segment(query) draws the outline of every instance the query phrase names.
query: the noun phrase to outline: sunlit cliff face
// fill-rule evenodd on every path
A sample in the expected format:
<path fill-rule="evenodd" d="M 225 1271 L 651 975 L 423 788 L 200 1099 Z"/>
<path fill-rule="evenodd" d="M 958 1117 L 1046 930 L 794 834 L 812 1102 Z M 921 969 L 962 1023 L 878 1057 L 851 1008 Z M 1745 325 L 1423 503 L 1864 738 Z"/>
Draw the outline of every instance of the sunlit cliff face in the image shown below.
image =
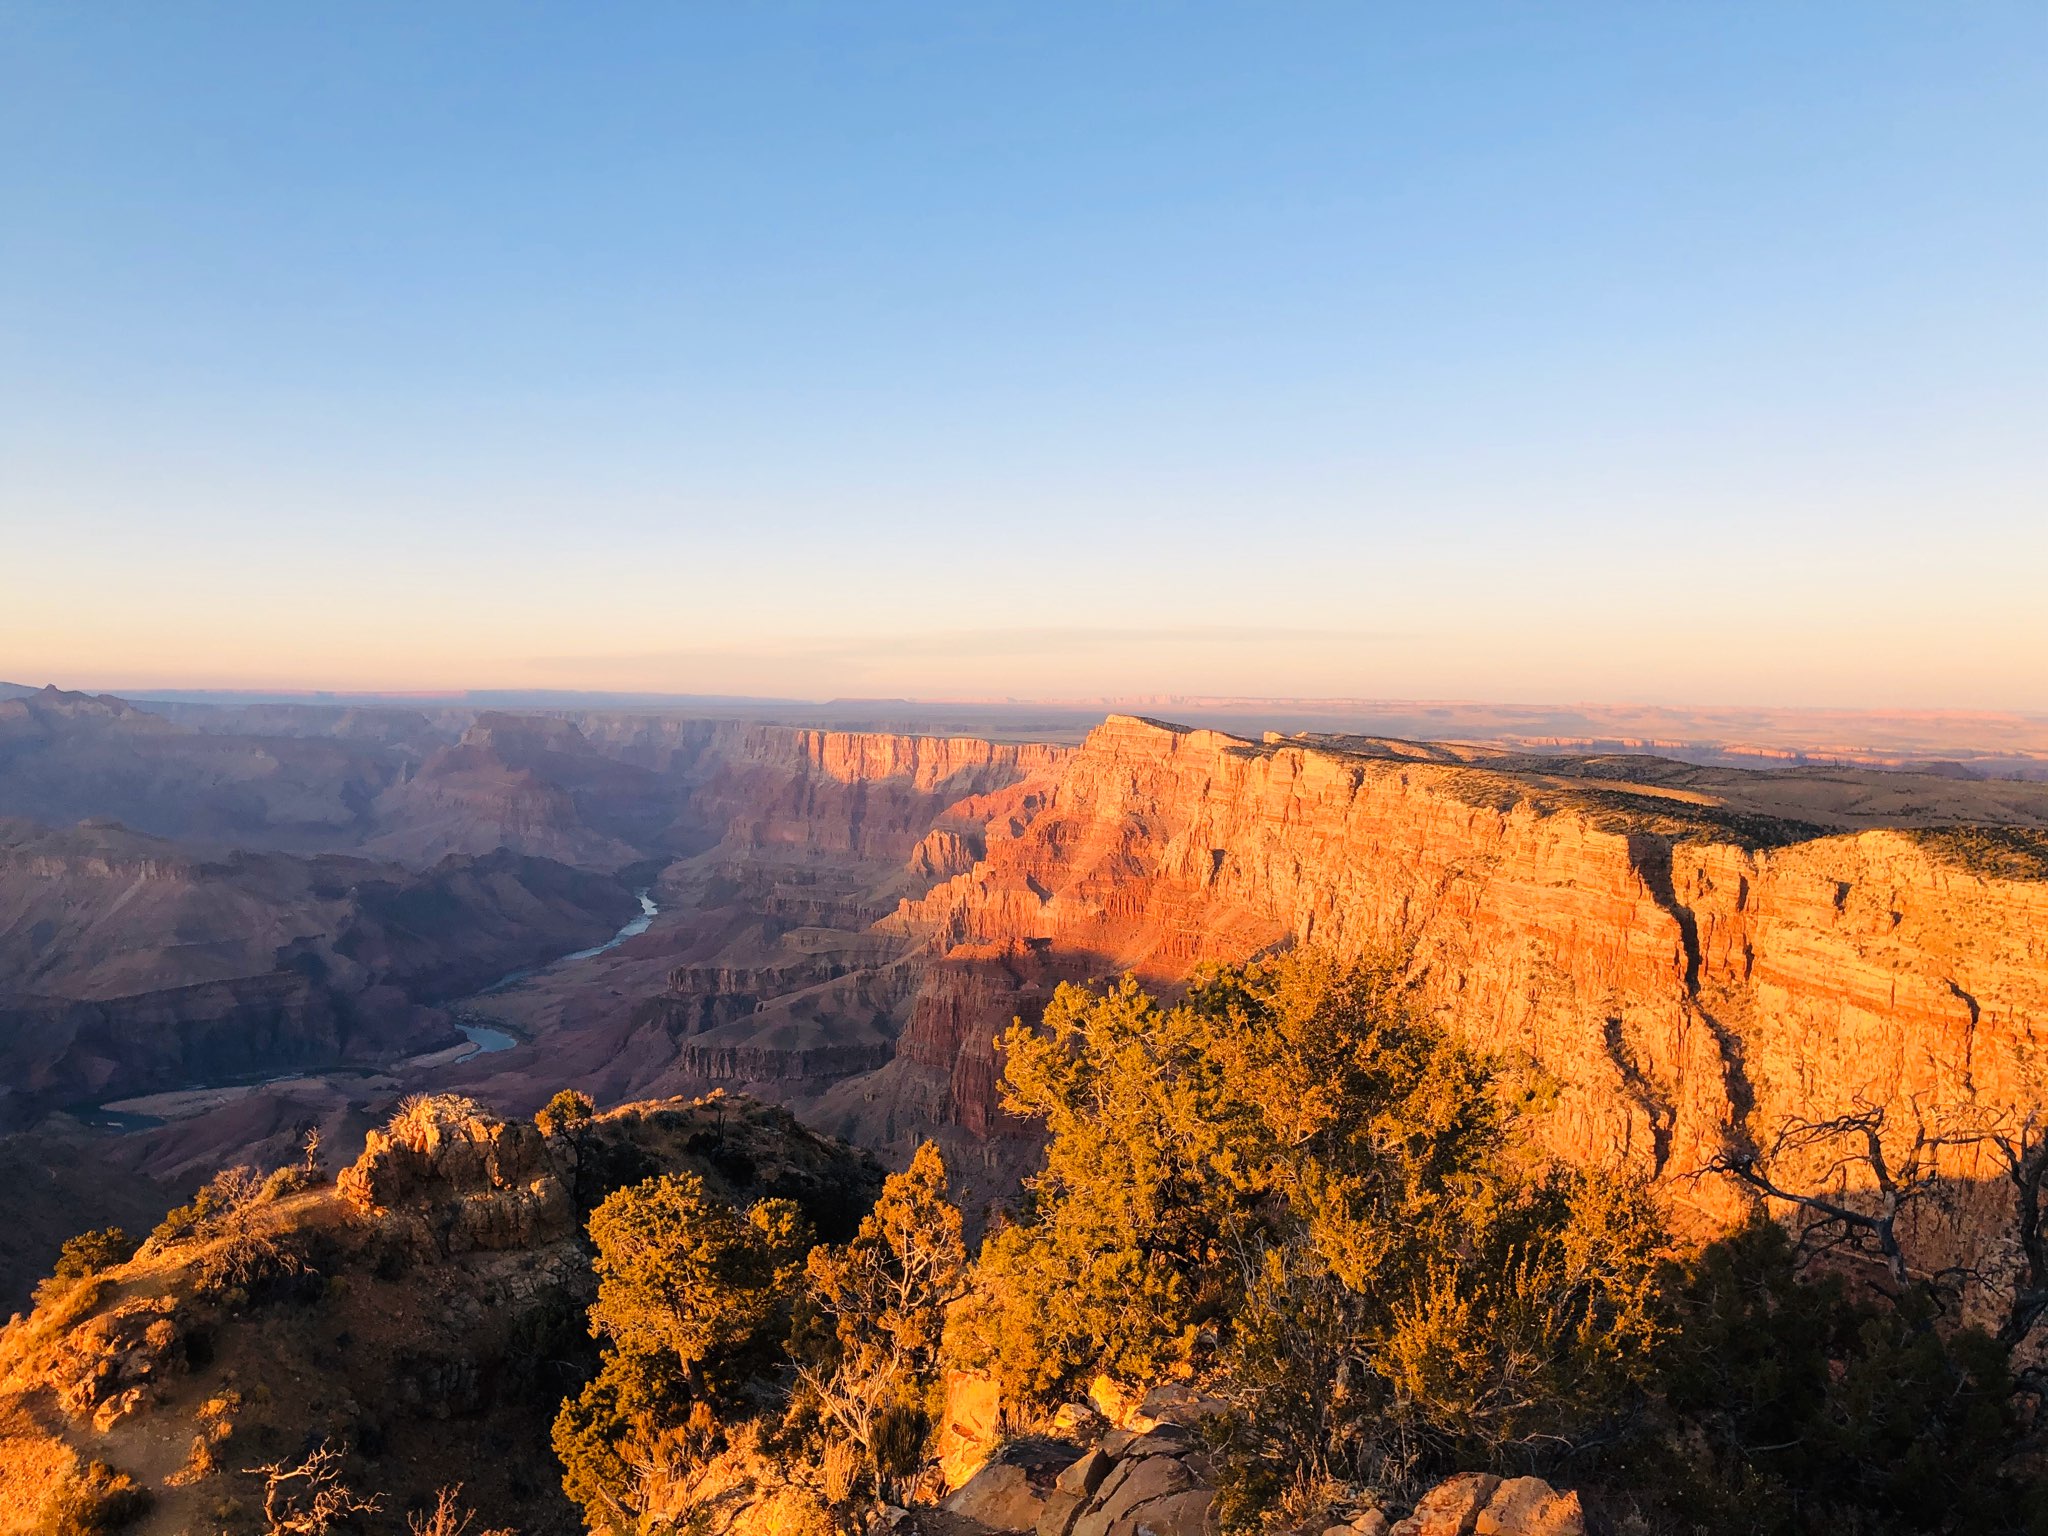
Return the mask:
<path fill-rule="evenodd" d="M 985 859 L 903 907 L 885 926 L 928 936 L 941 956 L 914 1007 L 900 1052 L 947 1071 L 963 1117 L 991 1127 L 996 1064 L 986 1026 L 1069 968 L 1181 978 L 1203 959 L 1236 959 L 1275 944 L 1313 943 L 1347 954 L 1406 952 L 1429 1005 L 1484 1049 L 1539 1065 L 1557 1098 L 1543 1133 L 1571 1157 L 1637 1167 L 1665 1178 L 1710 1221 L 1736 1213 L 1726 1190 L 1694 1176 L 1722 1150 L 1798 1116 L 1840 1115 L 1864 1104 L 1914 1104 L 1922 1114 L 2026 1114 L 2046 1093 L 2035 1038 L 2048 1014 L 2048 894 L 2039 832 L 2025 834 L 2023 858 L 1995 839 L 1912 829 L 1826 833 L 1713 793 L 1603 780 L 1520 777 L 1461 766 L 1243 741 L 1113 716 L 1061 770 L 1051 791 L 993 797 Z"/>

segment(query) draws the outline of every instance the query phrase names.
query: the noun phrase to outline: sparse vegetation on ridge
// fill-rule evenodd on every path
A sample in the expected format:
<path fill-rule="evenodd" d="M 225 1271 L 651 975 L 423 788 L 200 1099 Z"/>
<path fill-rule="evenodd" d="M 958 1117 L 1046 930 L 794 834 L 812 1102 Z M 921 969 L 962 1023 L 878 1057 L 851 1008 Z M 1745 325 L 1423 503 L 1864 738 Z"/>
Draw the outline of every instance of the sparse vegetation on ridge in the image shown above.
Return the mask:
<path fill-rule="evenodd" d="M 569 1512 L 538 1449 L 550 1441 L 579 1524 L 624 1536 L 705 1530 L 851 1536 L 941 1497 L 949 1388 L 978 1371 L 999 1380 L 1013 1430 L 1087 1422 L 1075 1399 L 1163 1383 L 1201 1409 L 1198 1458 L 1221 1492 L 1213 1513 L 1229 1531 L 1319 1530 L 1332 1511 L 1401 1507 L 1454 1472 L 1530 1473 L 1585 1492 L 1595 1513 L 1636 1534 L 2047 1533 L 2031 1339 L 2048 1306 L 2019 1291 L 1997 1335 L 1958 1324 L 1958 1281 L 1897 1263 L 1884 1221 L 1784 1184 L 1773 1143 L 1720 1169 L 1817 1218 L 1804 1241 L 1762 1219 L 1694 1252 L 1673 1240 L 1641 1180 L 1554 1165 L 1526 1134 L 1527 1095 L 1415 1007 L 1401 967 L 1303 954 L 1200 972 L 1182 1000 L 1164 1004 L 1133 981 L 1058 991 L 1041 1026 L 1005 1036 L 1004 1101 L 1046 1129 L 1043 1167 L 971 1260 L 940 1151 L 929 1144 L 876 1190 L 862 1163 L 776 1112 L 724 1097 L 597 1114 L 585 1099 L 558 1094 L 535 1124 L 497 1121 L 461 1098 L 407 1100 L 337 1191 L 321 1182 L 315 1149 L 279 1175 L 227 1170 L 125 1262 L 117 1234 L 82 1234 L 42 1307 L 6 1332 L 0 1363 L 25 1474 L 0 1473 L 50 1531 L 105 1536 L 157 1500 L 217 1511 L 207 1535 L 437 1536 L 511 1519 L 525 1536 L 553 1536 Z M 2048 1144 L 2034 1125 L 1985 1138 L 2011 1168 L 2019 1242 L 2045 1276 L 2048 1251 L 2024 1223 L 2048 1173 Z M 465 1463 L 419 1468 L 400 1447 L 469 1422 Z M 166 1465 L 143 1428 L 182 1402 L 191 1427 Z M 302 1266 L 269 1276 L 230 1268 L 267 1243 Z M 1886 1165 L 1902 1207 L 1924 1198 L 1916 1162 Z M 30 1402 L 74 1428 L 54 1438 L 22 1414 Z M 452 1490 L 471 1477 L 487 1490 L 474 1508 Z M 1871 1120 L 1794 1134 L 1851 1137 Z"/>
<path fill-rule="evenodd" d="M 414 1094 L 402 1099 L 386 1126 L 386 1132 L 392 1139 L 417 1151 L 425 1151 L 437 1133 L 484 1115 L 484 1109 L 474 1100 L 459 1094 L 441 1093 L 437 1094 Z"/>
<path fill-rule="evenodd" d="M 321 1439 L 335 1448 L 341 1481 L 382 1508 L 335 1523 L 336 1536 L 401 1536 L 417 1519 L 438 1531 L 435 1489 L 466 1485 L 448 1519 L 521 1536 L 565 1536 L 581 1527 L 548 1449 L 548 1422 L 598 1361 L 582 1315 L 595 1279 L 580 1233 L 585 1214 L 615 1189 L 663 1172 L 700 1179 L 713 1205 L 794 1199 L 833 1238 L 847 1238 L 882 1178 L 872 1160 L 804 1129 L 783 1112 L 738 1099 L 640 1105 L 586 1118 L 552 1139 L 525 1122 L 459 1118 L 447 1100 L 423 1116 L 417 1104 L 393 1115 L 400 1128 L 429 1123 L 438 1139 L 426 1153 L 378 1135 L 385 1150 L 347 1170 L 343 1188 L 330 1186 L 303 1149 L 279 1175 L 237 1170 L 214 1182 L 143 1253 L 50 1285 L 44 1303 L 0 1333 L 0 1534 L 24 1536 L 94 1459 L 156 1498 L 150 1531 L 264 1536 L 264 1482 L 250 1468 L 297 1468 Z M 281 1282 L 241 1286 L 215 1271 L 249 1232 L 274 1242 L 304 1262 Z M 73 1250 L 96 1267 L 105 1255 L 97 1237 Z"/>
<path fill-rule="evenodd" d="M 1972 826 L 1914 829 L 1902 833 L 1944 861 L 1977 874 L 2011 880 L 2048 881 L 2048 830 L 2011 826 Z"/>
<path fill-rule="evenodd" d="M 1100 995 L 1064 988 L 1048 1009 L 1043 1033 L 1013 1029 L 1007 1039 L 1006 1103 L 1046 1121 L 1052 1140 L 1022 1220 L 994 1234 L 982 1252 L 973 1322 L 962 1347 L 1021 1394 L 1052 1402 L 1100 1368 L 1133 1381 L 1192 1375 L 1231 1404 L 1224 1431 L 1226 1511 L 1241 1523 L 1332 1478 L 1400 1485 L 1422 1468 L 1491 1463 L 1525 1469 L 1604 1432 L 1644 1390 L 1661 1326 L 1654 1280 L 1667 1243 L 1648 1192 L 1638 1181 L 1537 1166 L 1519 1145 L 1486 1066 L 1410 1007 L 1396 966 L 1337 967 L 1312 955 L 1200 975 L 1183 1005 L 1163 1009 L 1128 980 Z"/>
<path fill-rule="evenodd" d="M 893 1179 L 853 1245 L 817 1247 L 792 1291 L 784 1355 L 764 1350 L 760 1307 L 746 1308 L 751 1379 L 698 1384 L 658 1351 L 615 1347 L 591 1395 L 610 1432 L 572 1404 L 562 1445 L 594 1525 L 639 1533 L 748 1490 L 800 1527 L 860 1529 L 879 1500 L 912 1503 L 935 1492 L 933 1410 L 949 1367 L 992 1373 L 1023 1422 L 1041 1421 L 1103 1374 L 1132 1383 L 1180 1380 L 1217 1407 L 1206 1428 L 1230 1530 L 1309 1524 L 1349 1489 L 1396 1502 L 1460 1467 L 1540 1473 L 1589 1486 L 1644 1531 L 2037 1531 L 2041 1494 L 2012 1459 L 2026 1446 L 2031 1409 L 2000 1348 L 1980 1332 L 1932 1325 L 1938 1308 L 1918 1287 L 1862 1298 L 1767 1222 L 1686 1256 L 1640 1180 L 1550 1164 L 1524 1138 L 1512 1085 L 1412 1007 L 1398 965 L 1349 967 L 1301 954 L 1201 974 L 1182 1003 L 1165 1007 L 1129 979 L 1101 991 L 1063 987 L 1038 1027 L 1005 1037 L 1005 1105 L 1046 1125 L 1046 1159 L 1020 1210 L 966 1264 L 934 1148 Z M 613 1197 L 626 1203 L 665 1198 L 659 1185 Z M 735 1217 L 703 1217 L 697 1244 Z"/>

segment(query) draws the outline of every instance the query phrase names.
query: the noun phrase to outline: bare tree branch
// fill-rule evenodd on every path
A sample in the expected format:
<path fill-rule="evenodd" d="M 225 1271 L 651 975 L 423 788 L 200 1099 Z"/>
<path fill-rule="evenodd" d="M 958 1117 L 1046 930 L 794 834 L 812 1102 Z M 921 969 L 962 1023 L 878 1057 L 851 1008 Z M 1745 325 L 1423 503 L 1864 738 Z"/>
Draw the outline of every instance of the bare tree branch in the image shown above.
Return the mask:
<path fill-rule="evenodd" d="M 268 1536 L 325 1536 L 337 1525 L 359 1514 L 374 1513 L 382 1507 L 382 1495 L 358 1496 L 342 1479 L 344 1451 L 325 1439 L 296 1466 L 281 1461 L 245 1469 L 248 1474 L 265 1478 L 264 1513 Z"/>

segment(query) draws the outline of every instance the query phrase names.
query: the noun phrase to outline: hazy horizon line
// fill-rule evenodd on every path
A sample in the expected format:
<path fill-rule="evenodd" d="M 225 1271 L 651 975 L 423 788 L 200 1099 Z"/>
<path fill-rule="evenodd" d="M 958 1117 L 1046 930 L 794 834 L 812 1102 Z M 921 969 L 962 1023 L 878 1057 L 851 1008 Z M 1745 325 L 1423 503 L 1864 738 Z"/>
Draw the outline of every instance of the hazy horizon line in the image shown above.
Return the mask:
<path fill-rule="evenodd" d="M 1169 691 L 1089 694 L 991 695 L 895 693 L 806 695 L 669 690 L 533 687 L 455 687 L 441 688 L 241 687 L 200 684 L 170 686 L 72 685 L 50 681 L 32 685 L 0 677 L 0 685 L 39 691 L 43 688 L 157 702 L 226 700 L 289 703 L 537 699 L 688 704 L 829 706 L 900 705 L 933 708 L 1117 710 L 1132 708 L 1188 707 L 1201 709 L 1280 708 L 1325 712 L 1391 708 L 1526 711 L 1658 712 L 1689 715 L 1735 713 L 1774 717 L 1828 715 L 1865 718 L 2048 721 L 2048 710 L 1835 704 L 1771 704 L 1733 700 L 1675 702 L 1623 697 L 1519 699 L 1483 696 L 1254 694 Z"/>

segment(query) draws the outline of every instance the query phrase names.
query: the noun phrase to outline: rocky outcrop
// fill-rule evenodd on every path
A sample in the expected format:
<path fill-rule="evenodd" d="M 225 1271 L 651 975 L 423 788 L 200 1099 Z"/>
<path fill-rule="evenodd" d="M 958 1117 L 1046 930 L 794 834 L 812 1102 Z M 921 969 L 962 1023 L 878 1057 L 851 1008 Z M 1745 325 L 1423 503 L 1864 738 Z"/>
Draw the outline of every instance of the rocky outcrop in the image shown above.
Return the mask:
<path fill-rule="evenodd" d="M 91 1419 L 101 1433 L 143 1404 L 149 1390 L 186 1368 L 187 1332 L 176 1295 L 138 1296 L 113 1306 L 68 1332 L 53 1350 L 49 1378 L 59 1405 L 74 1417 Z"/>
<path fill-rule="evenodd" d="M 1185 1427 L 1165 1423 L 1144 1435 L 1114 1430 L 1083 1455 L 1065 1441 L 1026 1438 L 1004 1446 L 944 1502 L 943 1509 L 990 1530 L 1056 1536 L 1202 1536 L 1214 1527 L 1215 1480 L 1209 1462 Z"/>
<path fill-rule="evenodd" d="M 66 1468 L 101 1461 L 128 1474 L 152 1495 L 148 1531 L 218 1530 L 262 1502 L 261 1466 L 281 1457 L 292 1463 L 325 1440 L 346 1448 L 349 1485 L 400 1512 L 433 1507 L 438 1488 L 459 1484 L 480 1525 L 548 1534 L 582 1530 L 547 1445 L 556 1408 L 575 1387 L 596 1280 L 582 1230 L 589 1208 L 614 1190 L 664 1172 L 690 1170 L 717 1196 L 744 1205 L 769 1196 L 794 1199 L 826 1240 L 846 1241 L 872 1203 L 881 1175 L 871 1160 L 758 1103 L 722 1096 L 626 1105 L 545 1137 L 531 1122 L 500 1120 L 452 1097 L 407 1103 L 333 1186 L 296 1180 L 247 1181 L 234 1205 L 192 1230 L 158 1233 L 133 1260 L 39 1291 L 34 1307 L 0 1328 L 0 1534 L 76 1528 L 59 1497 Z"/>
<path fill-rule="evenodd" d="M 1146 1414 L 1147 1429 L 1112 1429 L 1083 1454 L 1067 1441 L 1037 1437 L 1014 1440 L 996 1450 L 941 1506 L 945 1512 L 984 1530 L 1046 1536 L 1211 1536 L 1216 1528 L 1216 1472 L 1186 1414 L 1155 1419 Z M 1541 1479 L 1467 1472 L 1445 1479 L 1422 1494 L 1408 1511 L 1369 1500 L 1339 1509 L 1334 1525 L 1307 1527 L 1323 1536 L 1585 1536 L 1584 1515 L 1576 1492 L 1560 1492 Z"/>
<path fill-rule="evenodd" d="M 1910 828 L 1828 835 L 1716 795 L 1612 774 L 1596 781 L 1197 731 L 1111 716 L 1036 799 L 992 807 L 984 859 L 898 911 L 885 928 L 927 939 L 935 958 L 903 1042 L 906 1055 L 948 1066 L 961 1124 L 987 1121 L 995 1033 L 1039 990 L 1064 976 L 1131 970 L 1169 984 L 1203 959 L 1238 959 L 1277 944 L 1315 942 L 1347 954 L 1404 951 L 1431 1007 L 1484 1048 L 1538 1064 L 1557 1091 L 1548 1133 L 1574 1154 L 1662 1173 L 1682 1195 L 1703 1187 L 1683 1180 L 1719 1150 L 1794 1113 L 1830 1114 L 1860 1101 L 1919 1105 L 1925 1114 L 2024 1112 L 2048 1091 L 2048 882 L 2031 874 L 2026 852 L 1978 857 L 1968 836 Z"/>
<path fill-rule="evenodd" d="M 368 1132 L 363 1154 L 337 1177 L 337 1193 L 354 1210 L 441 1254 L 528 1248 L 576 1235 L 590 1209 L 615 1190 L 654 1171 L 688 1168 L 715 1190 L 739 1203 L 769 1195 L 797 1200 L 820 1232 L 837 1241 L 849 1234 L 879 1186 L 881 1172 L 870 1158 L 798 1124 L 786 1111 L 716 1091 L 703 1097 L 634 1103 L 545 1135 L 532 1121 L 502 1119 L 457 1096 L 423 1097 L 405 1103 L 385 1128 Z"/>
<path fill-rule="evenodd" d="M 1540 1479 L 1528 1476 L 1504 1480 L 1491 1474 L 1463 1473 L 1443 1481 L 1418 1500 L 1411 1514 L 1388 1527 L 1383 1516 L 1367 1515 L 1347 1529 L 1369 1534 L 1376 1528 L 1390 1536 L 1584 1536 L 1584 1517 L 1576 1492 L 1559 1493 Z"/>
<path fill-rule="evenodd" d="M 336 1181 L 339 1195 L 364 1214 L 389 1218 L 400 1213 L 442 1253 L 524 1248 L 566 1237 L 577 1229 L 577 1213 L 573 1197 L 575 1153 L 567 1138 L 546 1138 L 531 1122 L 502 1120 L 480 1114 L 420 1115 L 403 1116 L 388 1129 L 369 1131 L 364 1152 Z"/>
<path fill-rule="evenodd" d="M 727 860 L 848 860 L 896 869 L 906 865 L 947 807 L 1026 782 L 1041 781 L 1057 769 L 1072 749 L 1042 744 L 820 730 L 721 722 L 711 728 L 692 767 L 689 817 Z"/>

